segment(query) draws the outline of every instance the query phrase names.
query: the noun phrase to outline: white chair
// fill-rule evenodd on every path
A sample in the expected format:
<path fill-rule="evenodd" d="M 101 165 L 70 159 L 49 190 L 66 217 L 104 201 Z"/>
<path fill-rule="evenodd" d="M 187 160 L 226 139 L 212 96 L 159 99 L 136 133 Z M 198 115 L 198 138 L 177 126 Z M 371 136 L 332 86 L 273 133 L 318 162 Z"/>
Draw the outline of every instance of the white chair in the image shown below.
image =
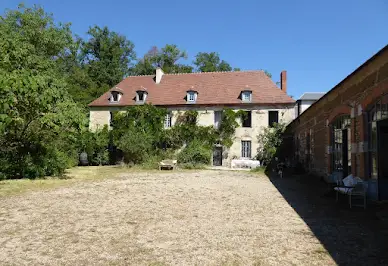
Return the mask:
<path fill-rule="evenodd" d="M 349 204 L 350 208 L 352 208 L 352 206 L 359 206 L 364 207 L 365 210 L 366 208 L 366 199 L 367 183 L 363 182 L 363 180 L 357 177 L 352 177 L 354 176 L 350 175 L 342 180 L 338 180 L 337 186 L 333 188 L 336 192 L 336 199 L 337 203 L 338 201 L 339 194 L 343 194 L 348 196 Z M 356 198 L 362 199 L 363 204 L 355 204 L 352 202 L 352 198 Z"/>

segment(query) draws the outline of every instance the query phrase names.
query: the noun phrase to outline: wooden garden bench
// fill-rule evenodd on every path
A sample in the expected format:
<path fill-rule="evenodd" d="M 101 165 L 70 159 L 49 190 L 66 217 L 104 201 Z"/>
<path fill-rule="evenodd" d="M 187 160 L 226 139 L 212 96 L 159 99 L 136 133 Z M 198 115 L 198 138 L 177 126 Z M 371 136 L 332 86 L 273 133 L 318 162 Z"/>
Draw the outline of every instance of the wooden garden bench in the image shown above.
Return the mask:
<path fill-rule="evenodd" d="M 162 160 L 159 164 L 159 170 L 163 170 L 161 169 L 165 168 L 169 169 L 174 170 L 175 167 L 176 169 L 177 161 L 178 160 Z"/>

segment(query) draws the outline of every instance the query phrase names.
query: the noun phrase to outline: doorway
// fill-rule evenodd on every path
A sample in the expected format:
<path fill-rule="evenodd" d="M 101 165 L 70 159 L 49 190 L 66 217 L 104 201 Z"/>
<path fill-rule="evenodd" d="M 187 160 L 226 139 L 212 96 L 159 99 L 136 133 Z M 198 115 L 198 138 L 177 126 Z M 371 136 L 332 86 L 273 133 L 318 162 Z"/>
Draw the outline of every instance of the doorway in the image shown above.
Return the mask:
<path fill-rule="evenodd" d="M 213 166 L 222 166 L 222 155 L 223 151 L 222 146 L 215 146 L 213 149 Z"/>
<path fill-rule="evenodd" d="M 339 117 L 333 122 L 332 126 L 333 152 L 332 154 L 333 172 L 338 172 L 342 173 L 343 178 L 347 176 L 351 173 L 351 139 L 350 116 L 345 115 Z"/>
<path fill-rule="evenodd" d="M 378 144 L 377 148 L 378 168 L 378 190 L 379 200 L 388 200 L 388 119 L 377 121 L 377 132 Z"/>

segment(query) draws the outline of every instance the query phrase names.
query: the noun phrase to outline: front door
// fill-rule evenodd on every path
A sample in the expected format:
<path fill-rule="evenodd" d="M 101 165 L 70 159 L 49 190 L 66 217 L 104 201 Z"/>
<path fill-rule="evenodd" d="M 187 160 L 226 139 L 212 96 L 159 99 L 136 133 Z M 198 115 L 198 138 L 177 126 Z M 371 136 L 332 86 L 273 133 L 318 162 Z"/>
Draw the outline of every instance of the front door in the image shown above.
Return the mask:
<path fill-rule="evenodd" d="M 378 157 L 378 188 L 379 200 L 388 200 L 388 119 L 384 119 L 386 120 L 378 121 L 377 125 L 378 139 L 378 145 L 377 149 Z"/>
<path fill-rule="evenodd" d="M 213 150 L 213 166 L 222 166 L 222 147 L 218 146 L 215 146 Z"/>

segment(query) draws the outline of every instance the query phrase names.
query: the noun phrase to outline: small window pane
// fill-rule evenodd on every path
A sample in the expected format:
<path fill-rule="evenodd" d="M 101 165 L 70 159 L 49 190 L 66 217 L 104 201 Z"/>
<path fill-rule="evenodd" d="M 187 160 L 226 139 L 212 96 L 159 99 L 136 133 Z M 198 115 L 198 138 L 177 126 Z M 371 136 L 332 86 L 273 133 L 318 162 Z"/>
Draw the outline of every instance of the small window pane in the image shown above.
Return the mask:
<path fill-rule="evenodd" d="M 110 101 L 113 102 L 118 102 L 119 100 L 119 92 L 113 91 L 111 93 L 111 97 Z"/>
<path fill-rule="evenodd" d="M 274 125 L 274 123 L 278 123 L 278 111 L 269 111 L 269 121 L 268 123 L 269 127 L 273 127 Z"/>
<path fill-rule="evenodd" d="M 140 101 L 144 101 L 144 92 L 138 92 L 138 100 Z"/>
<path fill-rule="evenodd" d="M 251 100 L 251 92 L 246 91 L 242 93 L 242 100 L 246 102 L 250 102 Z"/>
<path fill-rule="evenodd" d="M 251 158 L 251 141 L 243 141 L 241 142 L 242 146 L 242 151 L 241 156 L 244 158 Z"/>
<path fill-rule="evenodd" d="M 215 128 L 219 128 L 220 125 L 222 120 L 222 113 L 224 112 L 220 111 L 215 111 L 214 114 L 214 124 Z"/>
<path fill-rule="evenodd" d="M 172 116 L 170 113 L 166 115 L 165 118 L 164 124 L 165 128 L 170 128 L 172 125 Z"/>
<path fill-rule="evenodd" d="M 195 96 L 194 92 L 189 92 L 188 95 L 188 101 L 192 101 L 191 102 L 195 101 Z"/>
<path fill-rule="evenodd" d="M 251 111 L 245 111 L 242 117 L 242 126 L 245 127 L 250 127 L 252 126 Z"/>

